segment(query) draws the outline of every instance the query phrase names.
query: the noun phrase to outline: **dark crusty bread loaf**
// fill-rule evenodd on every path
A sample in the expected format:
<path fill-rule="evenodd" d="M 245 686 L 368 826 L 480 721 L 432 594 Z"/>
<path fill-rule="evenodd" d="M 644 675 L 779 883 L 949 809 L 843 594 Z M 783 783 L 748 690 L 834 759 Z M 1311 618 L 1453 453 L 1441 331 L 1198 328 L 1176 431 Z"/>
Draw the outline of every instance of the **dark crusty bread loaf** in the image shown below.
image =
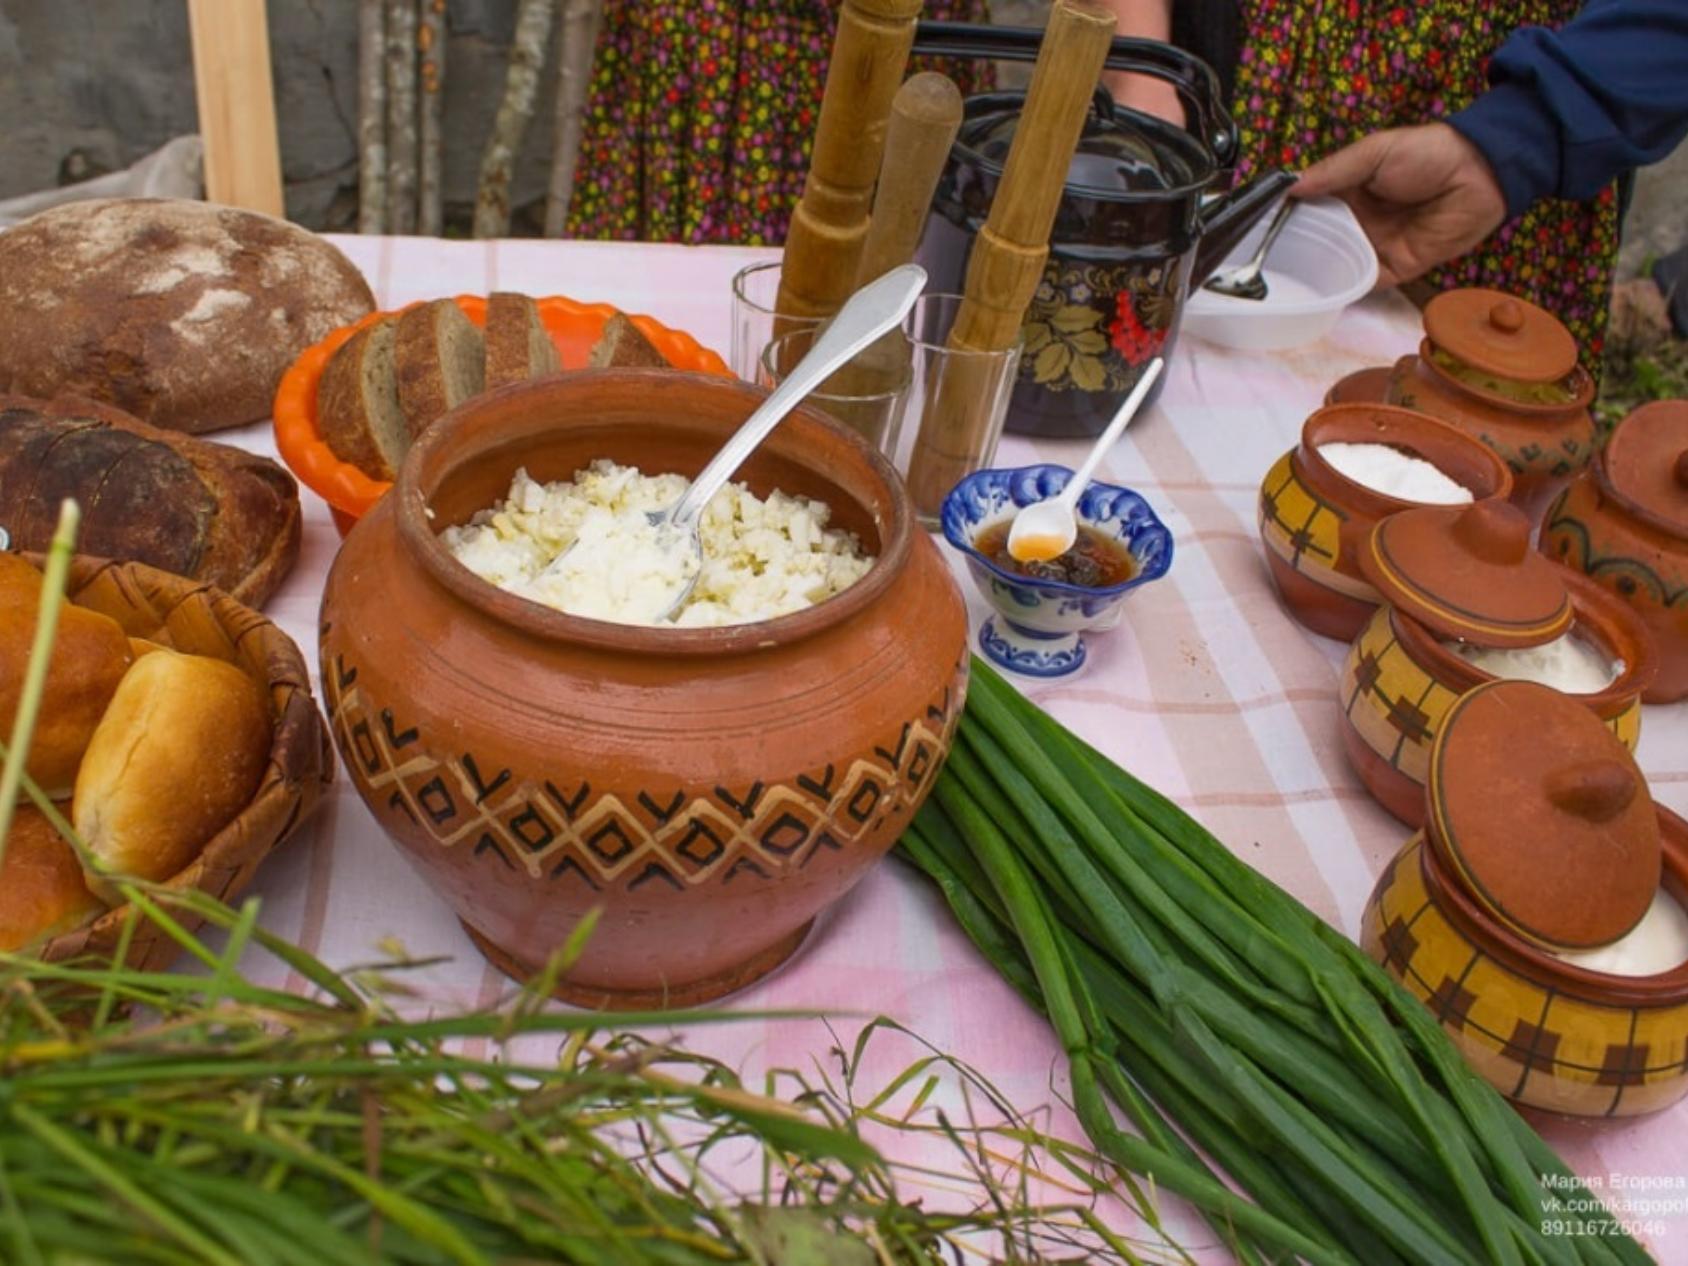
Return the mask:
<path fill-rule="evenodd" d="M 411 440 L 399 399 L 394 360 L 397 320 L 390 318 L 364 328 L 338 348 L 323 372 L 317 391 L 318 430 L 334 455 L 355 465 L 374 479 L 393 480 Z"/>
<path fill-rule="evenodd" d="M 542 323 L 537 305 L 526 295 L 507 292 L 495 292 L 488 297 L 485 328 L 485 389 L 489 390 L 559 370 L 561 366 L 556 346 Z"/>
<path fill-rule="evenodd" d="M 484 379 L 484 339 L 482 333 L 451 299 L 440 299 L 410 309 L 399 319 L 395 343 L 395 365 L 399 399 L 412 437 L 419 436 L 444 413 L 482 390 Z"/>
<path fill-rule="evenodd" d="M 99 557 L 137 561 L 217 586 L 248 605 L 259 606 L 272 594 L 296 560 L 300 539 L 300 510 L 297 487 L 290 475 L 273 461 L 232 447 L 153 428 L 110 406 L 71 397 L 49 402 L 0 395 L 0 523 L 7 527 L 17 548 L 41 551 L 49 546 L 61 499 L 75 497 L 84 515 L 78 551 Z"/>
<path fill-rule="evenodd" d="M 641 367 L 664 368 L 670 364 L 666 359 L 625 313 L 618 312 L 609 318 L 599 339 L 589 354 L 588 367 L 594 368 L 617 367 Z"/>
<path fill-rule="evenodd" d="M 41 213 L 0 234 L 0 390 L 45 397 L 72 392 L 118 406 L 147 423 L 173 430 L 198 432 L 266 419 L 283 372 L 304 348 L 373 310 L 373 296 L 358 270 L 332 245 L 295 225 L 250 212 L 183 199 L 104 199 L 70 203 Z"/>

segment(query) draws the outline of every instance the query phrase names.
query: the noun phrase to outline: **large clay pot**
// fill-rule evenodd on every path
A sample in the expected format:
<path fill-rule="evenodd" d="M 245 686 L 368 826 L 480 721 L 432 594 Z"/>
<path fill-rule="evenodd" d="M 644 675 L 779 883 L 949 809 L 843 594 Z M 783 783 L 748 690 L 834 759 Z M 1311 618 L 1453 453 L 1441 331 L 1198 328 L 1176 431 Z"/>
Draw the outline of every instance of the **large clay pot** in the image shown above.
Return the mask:
<path fill-rule="evenodd" d="M 1554 559 L 1584 572 L 1633 608 L 1653 635 L 1659 659 L 1659 673 L 1643 698 L 1646 703 L 1671 703 L 1688 698 L 1688 401 L 1661 401 L 1642 406 L 1626 418 L 1588 470 L 1573 481 L 1545 515 L 1540 549 Z"/>
<path fill-rule="evenodd" d="M 1688 902 L 1688 823 L 1649 800 L 1634 762 L 1562 695 L 1525 683 L 1503 683 L 1468 693 L 1452 714 L 1432 767 L 1429 820 L 1382 873 L 1362 915 L 1361 945 L 1433 1012 L 1473 1067 L 1505 1096 L 1540 1109 L 1579 1116 L 1630 1116 L 1663 1109 L 1688 1094 L 1688 960 L 1654 976 L 1622 976 L 1566 961 L 1551 946 L 1606 944 L 1633 927 L 1659 887 L 1678 903 Z M 1556 735 L 1555 745 L 1534 742 L 1545 731 Z"/>
<path fill-rule="evenodd" d="M 394 489 L 348 536 L 328 579 L 322 610 L 321 665 L 336 741 L 359 794 L 403 854 L 458 915 L 484 954 L 513 976 L 531 977 L 595 907 L 602 917 L 557 992 L 569 1001 L 614 1007 L 694 1003 L 722 995 L 769 972 L 795 950 L 817 914 L 848 891 L 892 845 L 939 771 L 963 704 L 967 664 L 965 605 L 949 570 L 915 520 L 903 486 L 885 460 L 851 432 L 807 409 L 790 416 L 737 476 L 763 495 L 774 488 L 822 500 L 878 560 L 861 582 L 816 608 L 756 624 L 714 629 L 635 628 L 568 616 L 495 589 L 455 562 L 435 535 L 503 497 L 518 465 L 540 480 L 564 479 L 595 458 L 694 475 L 765 394 L 744 384 L 664 371 L 609 371 L 539 380 L 478 397 L 441 421 L 412 448 Z"/>
<path fill-rule="evenodd" d="M 1507 466 L 1493 451 L 1461 430 L 1422 414 L 1385 405 L 1349 404 L 1323 407 L 1306 418 L 1299 445 L 1276 461 L 1261 484 L 1257 519 L 1270 573 L 1289 614 L 1314 632 L 1346 642 L 1357 636 L 1380 602 L 1376 589 L 1364 578 L 1358 563 L 1372 529 L 1384 517 L 1418 504 L 1386 495 L 1345 477 L 1319 454 L 1320 445 L 1337 442 L 1386 444 L 1432 463 L 1479 499 L 1510 494 L 1512 482 Z"/>

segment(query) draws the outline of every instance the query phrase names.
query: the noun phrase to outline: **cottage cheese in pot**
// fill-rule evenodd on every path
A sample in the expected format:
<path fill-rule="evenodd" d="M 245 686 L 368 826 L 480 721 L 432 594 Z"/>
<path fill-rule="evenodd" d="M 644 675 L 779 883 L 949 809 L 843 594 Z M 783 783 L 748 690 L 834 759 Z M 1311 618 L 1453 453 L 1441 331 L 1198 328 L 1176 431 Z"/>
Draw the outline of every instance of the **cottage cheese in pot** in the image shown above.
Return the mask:
<path fill-rule="evenodd" d="M 1484 648 L 1460 641 L 1444 641 L 1445 646 L 1482 670 L 1498 678 L 1531 681 L 1549 686 L 1567 694 L 1592 694 L 1606 689 L 1624 672 L 1625 664 L 1608 656 L 1604 650 L 1591 640 L 1582 636 L 1574 628 L 1554 640 L 1539 646 L 1519 648 Z"/>
<path fill-rule="evenodd" d="M 637 469 L 600 459 L 568 480 L 542 485 L 518 469 L 507 498 L 460 527 L 448 528 L 440 536 L 447 549 L 470 570 L 500 588 L 573 615 L 622 623 L 651 625 L 689 575 L 689 554 L 665 549 L 645 513 L 674 505 L 690 484 L 677 474 L 645 475 Z M 774 491 L 763 500 L 741 483 L 730 483 L 710 501 L 700 518 L 703 560 L 697 586 L 672 623 L 686 627 L 720 626 L 760 621 L 802 610 L 836 595 L 863 577 L 873 564 L 852 533 L 827 527 L 831 510 L 823 503 Z"/>
<path fill-rule="evenodd" d="M 1401 500 L 1429 504 L 1467 504 L 1473 501 L 1473 493 L 1427 460 L 1387 444 L 1371 443 L 1330 442 L 1318 445 L 1317 452 L 1340 475 L 1373 491 Z"/>

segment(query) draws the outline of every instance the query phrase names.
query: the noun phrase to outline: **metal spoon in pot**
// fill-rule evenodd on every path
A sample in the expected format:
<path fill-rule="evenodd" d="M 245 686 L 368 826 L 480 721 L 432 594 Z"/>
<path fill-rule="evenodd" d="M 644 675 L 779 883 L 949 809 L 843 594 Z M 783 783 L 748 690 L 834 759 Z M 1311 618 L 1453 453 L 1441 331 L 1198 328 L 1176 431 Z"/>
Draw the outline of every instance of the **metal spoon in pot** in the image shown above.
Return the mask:
<path fill-rule="evenodd" d="M 662 509 L 645 512 L 648 524 L 658 532 L 658 546 L 668 557 L 655 573 L 680 578 L 668 591 L 654 595 L 645 622 L 664 623 L 672 619 L 691 596 L 701 574 L 703 561 L 699 522 L 705 506 L 776 426 L 815 388 L 879 337 L 900 324 L 926 285 L 927 275 L 921 267 L 910 264 L 897 267 L 856 292 L 817 336 L 809 351 L 715 455 L 677 502 Z M 552 572 L 576 548 L 578 541 L 566 548 L 546 569 Z M 603 542 L 595 540 L 592 545 L 603 549 Z"/>
<path fill-rule="evenodd" d="M 1134 388 L 1094 445 L 1084 461 L 1057 496 L 1021 507 L 1011 525 L 1007 546 L 1009 554 L 1020 562 L 1047 561 L 1058 557 L 1072 547 L 1077 538 L 1076 505 L 1097 467 L 1118 440 L 1140 407 L 1164 367 L 1164 359 L 1157 356 L 1148 363 Z"/>
<path fill-rule="evenodd" d="M 1264 263 L 1278 236 L 1299 203 L 1295 200 L 1286 197 L 1280 205 L 1253 257 L 1243 265 L 1215 275 L 1204 283 L 1204 288 L 1226 296 L 1257 301 L 1264 300 L 1268 294 L 1268 285 L 1262 274 Z"/>

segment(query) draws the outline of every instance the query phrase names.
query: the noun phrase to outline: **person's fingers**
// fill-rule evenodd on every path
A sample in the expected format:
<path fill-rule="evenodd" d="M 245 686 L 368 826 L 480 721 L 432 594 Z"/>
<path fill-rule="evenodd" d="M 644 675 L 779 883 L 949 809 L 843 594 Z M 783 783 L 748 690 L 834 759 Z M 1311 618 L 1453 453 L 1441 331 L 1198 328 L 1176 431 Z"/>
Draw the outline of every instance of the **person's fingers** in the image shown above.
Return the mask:
<path fill-rule="evenodd" d="M 1301 172 L 1296 183 L 1289 191 L 1289 197 L 1307 198 L 1338 194 L 1362 188 L 1376 173 L 1393 143 L 1393 138 L 1390 132 L 1375 133 L 1328 156 Z"/>

